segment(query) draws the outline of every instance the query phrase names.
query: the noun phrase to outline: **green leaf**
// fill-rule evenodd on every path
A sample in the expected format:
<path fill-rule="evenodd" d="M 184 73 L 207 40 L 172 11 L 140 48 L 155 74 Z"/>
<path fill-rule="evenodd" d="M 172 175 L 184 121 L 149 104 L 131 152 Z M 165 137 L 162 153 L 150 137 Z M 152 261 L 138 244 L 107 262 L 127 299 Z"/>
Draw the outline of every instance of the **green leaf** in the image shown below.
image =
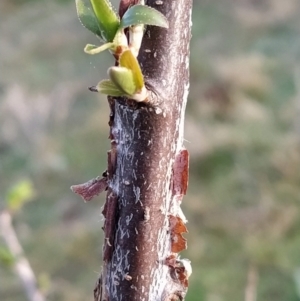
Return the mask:
<path fill-rule="evenodd" d="M 19 209 L 34 196 L 34 192 L 31 181 L 25 180 L 16 184 L 8 193 L 6 199 L 9 211 L 10 210 L 11 210 L 15 211 Z"/>
<path fill-rule="evenodd" d="M 120 57 L 119 62 L 120 66 L 122 67 L 126 67 L 126 68 L 131 70 L 133 75 L 133 81 L 136 88 L 135 92 L 136 92 L 140 90 L 144 87 L 144 81 L 142 72 L 139 64 L 136 58 L 132 53 L 130 50 L 125 50 Z"/>
<path fill-rule="evenodd" d="M 112 82 L 119 88 L 119 90 L 123 91 L 125 95 L 133 95 L 136 91 L 137 89 L 134 82 L 133 72 L 129 69 L 125 67 L 113 67 L 109 68 L 108 73 Z"/>
<path fill-rule="evenodd" d="M 77 14 L 81 24 L 93 33 L 103 39 L 98 21 L 94 13 L 93 9 L 91 5 L 90 0 L 76 0 L 76 4 Z"/>
<path fill-rule="evenodd" d="M 15 259 L 14 257 L 8 249 L 4 247 L 0 247 L 0 264 L 5 266 L 6 267 L 12 267 L 15 261 Z"/>
<path fill-rule="evenodd" d="M 91 4 L 92 4 L 93 10 L 97 18 L 100 27 L 101 33 L 101 34 L 106 42 L 112 42 L 119 27 L 120 22 L 118 17 L 114 10 L 113 9 L 111 3 L 107 0 L 90 0 Z"/>
<path fill-rule="evenodd" d="M 165 16 L 157 10 L 148 6 L 144 5 L 134 5 L 129 8 L 124 14 L 120 23 L 120 28 L 126 28 L 135 25 L 141 24 L 158 26 L 166 28 L 168 28 L 168 22 Z"/>
<path fill-rule="evenodd" d="M 97 54 L 107 49 L 112 48 L 114 47 L 114 43 L 107 43 L 105 44 L 104 44 L 100 46 L 93 45 L 91 44 L 87 44 L 84 49 L 84 53 L 85 52 L 92 55 Z"/>
<path fill-rule="evenodd" d="M 96 87 L 97 91 L 106 95 L 108 95 L 118 97 L 125 96 L 123 91 L 122 91 L 110 80 L 104 80 L 100 82 L 99 82 L 97 86 Z"/>

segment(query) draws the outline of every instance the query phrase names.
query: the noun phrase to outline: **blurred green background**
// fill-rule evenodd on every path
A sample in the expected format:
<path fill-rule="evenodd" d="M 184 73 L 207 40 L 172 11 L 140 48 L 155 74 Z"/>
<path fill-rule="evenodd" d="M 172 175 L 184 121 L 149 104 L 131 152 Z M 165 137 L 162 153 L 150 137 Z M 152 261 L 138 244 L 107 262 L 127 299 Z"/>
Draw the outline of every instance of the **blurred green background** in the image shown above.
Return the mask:
<path fill-rule="evenodd" d="M 183 208 L 189 221 L 188 250 L 182 255 L 192 260 L 193 269 L 186 301 L 300 301 L 300 17 L 300 0 L 195 0 L 193 14 L 193 36 L 191 44 L 191 86 L 186 118 L 185 144 L 191 154 L 191 167 L 189 191 L 183 202 Z M 50 301 L 75 301 L 92 300 L 92 292 L 101 264 L 102 227 L 101 208 L 104 201 L 104 194 L 87 205 L 69 190 L 70 185 L 84 182 L 102 173 L 106 166 L 106 152 L 109 148 L 108 131 L 108 105 L 104 96 L 91 93 L 86 89 L 105 77 L 113 59 L 107 54 L 91 56 L 82 53 L 86 43 L 97 43 L 96 38 L 81 26 L 77 19 L 74 1 L 0 0 L 0 205 L 2 209 L 17 187 L 32 187 L 32 200 L 13 213 L 14 226 L 27 257 L 36 273 L 41 289 Z M 3 255 L 7 251 L 4 241 L 0 239 L 0 299 L 4 301 L 20 301 L 26 298 L 20 282 Z"/>

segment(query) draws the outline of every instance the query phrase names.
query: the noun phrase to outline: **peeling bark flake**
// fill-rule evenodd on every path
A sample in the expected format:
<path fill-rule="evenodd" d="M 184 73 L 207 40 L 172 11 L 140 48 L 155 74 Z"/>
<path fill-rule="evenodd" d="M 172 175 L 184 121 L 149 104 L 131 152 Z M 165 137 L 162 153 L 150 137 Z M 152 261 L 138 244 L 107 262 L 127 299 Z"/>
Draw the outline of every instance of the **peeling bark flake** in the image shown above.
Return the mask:
<path fill-rule="evenodd" d="M 102 213 L 105 218 L 103 229 L 104 230 L 105 242 L 103 248 L 103 260 L 106 262 L 110 260 L 112 255 L 114 242 L 115 230 L 116 225 L 117 221 L 117 209 L 118 199 L 114 192 L 113 193 L 109 187 L 107 194 L 107 199 L 104 206 Z"/>
<path fill-rule="evenodd" d="M 174 196 L 178 196 L 182 198 L 186 193 L 188 184 L 189 166 L 189 154 L 187 150 L 188 149 L 183 148 L 177 155 L 176 153 L 175 160 L 173 166 L 173 194 Z"/>
<path fill-rule="evenodd" d="M 171 236 L 171 251 L 175 253 L 178 253 L 187 248 L 187 241 L 182 235 L 183 233 L 187 233 L 188 232 L 186 227 L 184 223 L 180 217 L 170 215 L 169 217 Z"/>
<path fill-rule="evenodd" d="M 99 176 L 85 183 L 71 186 L 71 190 L 75 193 L 81 196 L 85 202 L 92 200 L 95 196 L 99 195 L 99 194 L 107 189 L 107 174 L 105 171 L 102 178 L 100 177 Z"/>

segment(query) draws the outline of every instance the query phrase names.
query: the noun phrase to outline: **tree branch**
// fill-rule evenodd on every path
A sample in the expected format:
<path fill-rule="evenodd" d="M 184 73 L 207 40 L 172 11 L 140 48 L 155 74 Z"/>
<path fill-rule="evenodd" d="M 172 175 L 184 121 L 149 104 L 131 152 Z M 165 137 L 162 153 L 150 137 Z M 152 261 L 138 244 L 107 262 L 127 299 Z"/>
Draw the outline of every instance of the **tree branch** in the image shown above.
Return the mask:
<path fill-rule="evenodd" d="M 146 4 L 160 10 L 169 20 L 169 30 L 148 26 L 138 58 L 148 87 L 151 92 L 148 104 L 140 103 L 124 98 L 108 97 L 111 109 L 110 128 L 111 150 L 108 155 L 108 170 L 107 179 L 108 187 L 107 198 L 103 213 L 105 218 L 104 229 L 105 239 L 103 257 L 104 263 L 103 270 L 95 289 L 95 299 L 104 301 L 137 300 L 162 301 L 184 299 L 187 289 L 191 268 L 188 260 L 180 260 L 178 252 L 186 247 L 186 241 L 181 234 L 187 232 L 185 225 L 186 220 L 180 208 L 182 198 L 186 191 L 188 163 L 188 153 L 183 148 L 184 116 L 189 86 L 189 45 L 191 34 L 191 0 L 179 0 L 175 2 L 170 0 L 159 1 L 151 0 Z M 175 160 L 180 163 L 174 165 Z"/>
<path fill-rule="evenodd" d="M 28 261 L 24 255 L 23 251 L 13 227 L 11 219 L 11 216 L 9 212 L 4 209 L 0 214 L 0 223 L 1 233 L 10 251 L 14 257 L 15 261 L 14 266 L 16 273 L 20 279 L 22 283 L 28 299 L 30 301 L 45 301 L 45 299 L 37 287 L 37 283 L 36 278 L 32 269 Z"/>

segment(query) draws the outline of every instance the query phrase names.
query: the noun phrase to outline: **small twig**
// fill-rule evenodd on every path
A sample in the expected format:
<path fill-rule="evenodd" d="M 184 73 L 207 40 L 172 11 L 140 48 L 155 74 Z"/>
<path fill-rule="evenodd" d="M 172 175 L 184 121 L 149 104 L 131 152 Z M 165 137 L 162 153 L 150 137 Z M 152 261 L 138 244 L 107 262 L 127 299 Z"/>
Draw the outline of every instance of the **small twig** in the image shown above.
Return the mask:
<path fill-rule="evenodd" d="M 4 209 L 0 214 L 0 225 L 1 233 L 11 253 L 14 257 L 14 268 L 16 273 L 20 279 L 26 292 L 27 297 L 29 301 L 45 301 L 45 299 L 37 287 L 37 283 L 36 278 L 30 265 L 27 259 L 24 255 L 22 247 L 20 244 L 15 231 L 12 224 L 12 220 L 11 216 L 9 212 Z"/>
<path fill-rule="evenodd" d="M 245 289 L 245 301 L 256 301 L 257 299 L 257 294 L 258 276 L 258 272 L 257 267 L 253 264 L 252 263 L 249 267 L 248 271 L 246 288 Z"/>

